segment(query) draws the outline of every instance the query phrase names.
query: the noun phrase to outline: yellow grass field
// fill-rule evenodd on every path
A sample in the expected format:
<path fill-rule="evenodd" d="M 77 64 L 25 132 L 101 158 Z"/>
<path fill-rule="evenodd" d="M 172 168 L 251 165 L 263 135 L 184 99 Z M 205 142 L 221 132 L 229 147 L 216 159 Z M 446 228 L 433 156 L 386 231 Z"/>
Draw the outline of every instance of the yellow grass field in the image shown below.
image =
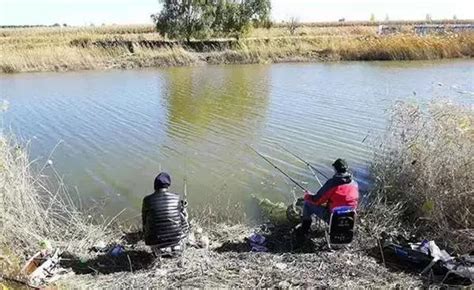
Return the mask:
<path fill-rule="evenodd" d="M 146 42 L 166 41 L 154 29 L 152 25 L 85 27 L 46 27 L 24 28 L 0 28 L 0 73 L 32 72 L 43 71 L 62 71 L 96 69 L 175 66 L 184 65 L 238 63 L 260 63 L 298 61 L 357 60 L 419 60 L 449 58 L 470 57 L 474 55 L 474 33 L 434 35 L 422 37 L 415 35 L 411 25 L 402 25 L 398 34 L 383 36 L 377 36 L 377 26 L 361 25 L 333 26 L 317 26 L 308 24 L 297 28 L 295 34 L 290 34 L 288 27 L 280 25 L 269 29 L 255 29 L 239 41 L 234 40 L 232 47 L 200 51 L 179 43 L 157 47 L 140 44 Z M 113 43 L 113 45 L 97 45 L 97 42 Z"/>

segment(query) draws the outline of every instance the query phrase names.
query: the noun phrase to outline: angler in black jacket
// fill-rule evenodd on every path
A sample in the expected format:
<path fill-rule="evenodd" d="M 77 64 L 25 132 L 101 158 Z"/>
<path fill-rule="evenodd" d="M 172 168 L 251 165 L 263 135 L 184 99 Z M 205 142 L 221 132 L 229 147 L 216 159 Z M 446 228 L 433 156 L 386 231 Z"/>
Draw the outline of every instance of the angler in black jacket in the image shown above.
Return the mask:
<path fill-rule="evenodd" d="M 169 192 L 168 188 L 171 184 L 171 178 L 167 173 L 162 172 L 155 178 L 154 185 L 155 192 L 145 197 L 143 201 L 142 210 L 142 220 L 145 244 L 151 246 L 155 254 L 157 250 L 171 247 L 174 248 L 181 245 L 182 240 L 186 236 L 188 227 L 185 201 L 181 200 L 178 194 Z"/>

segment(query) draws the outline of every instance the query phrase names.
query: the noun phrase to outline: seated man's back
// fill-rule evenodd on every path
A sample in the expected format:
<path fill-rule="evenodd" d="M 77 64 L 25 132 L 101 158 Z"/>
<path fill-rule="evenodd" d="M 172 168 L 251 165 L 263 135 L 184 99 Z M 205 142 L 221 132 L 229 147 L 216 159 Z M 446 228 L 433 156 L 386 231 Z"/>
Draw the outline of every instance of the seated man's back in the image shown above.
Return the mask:
<path fill-rule="evenodd" d="M 178 194 L 167 191 L 170 184 L 170 177 L 165 173 L 160 173 L 155 180 L 155 192 L 145 197 L 143 201 L 142 212 L 142 219 L 145 243 L 156 248 L 164 248 L 178 246 L 185 235 L 186 221 L 183 215 L 183 205 Z"/>

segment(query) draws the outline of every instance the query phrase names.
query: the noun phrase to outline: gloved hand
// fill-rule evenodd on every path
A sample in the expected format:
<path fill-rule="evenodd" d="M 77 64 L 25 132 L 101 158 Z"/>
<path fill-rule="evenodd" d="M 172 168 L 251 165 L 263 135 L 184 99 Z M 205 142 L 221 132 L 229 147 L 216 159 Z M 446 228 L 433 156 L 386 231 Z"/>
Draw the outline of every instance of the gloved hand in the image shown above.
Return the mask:
<path fill-rule="evenodd" d="M 311 200 L 311 199 L 313 195 L 313 193 L 307 190 L 305 191 L 304 192 L 304 200 L 307 201 Z"/>

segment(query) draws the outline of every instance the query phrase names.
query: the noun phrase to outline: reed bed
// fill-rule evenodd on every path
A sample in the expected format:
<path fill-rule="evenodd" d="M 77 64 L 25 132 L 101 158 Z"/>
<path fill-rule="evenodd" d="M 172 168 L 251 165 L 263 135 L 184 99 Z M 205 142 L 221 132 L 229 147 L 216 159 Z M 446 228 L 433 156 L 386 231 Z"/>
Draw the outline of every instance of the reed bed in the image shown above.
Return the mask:
<path fill-rule="evenodd" d="M 212 48 L 205 51 L 191 49 L 184 44 L 174 43 L 161 47 L 144 46 L 139 43 L 165 40 L 158 33 L 154 32 L 151 25 L 137 26 L 69 27 L 0 28 L 0 73 L 48 71 L 68 71 L 72 70 L 152 67 L 209 64 L 242 63 L 260 63 L 298 61 L 359 60 L 423 60 L 447 58 L 472 57 L 474 53 L 474 37 L 473 33 L 420 36 L 413 34 L 410 26 L 404 26 L 399 34 L 382 37 L 376 35 L 376 26 L 314 26 L 306 25 L 298 28 L 295 35 L 291 35 L 286 27 L 276 27 L 269 29 L 255 29 L 245 38 L 238 40 L 211 40 L 233 42 L 232 47 L 227 49 Z M 98 43 L 112 43 L 109 47 Z"/>
<path fill-rule="evenodd" d="M 472 158 L 474 154 L 474 112 L 472 106 L 443 102 L 434 102 L 426 106 L 409 103 L 398 103 L 394 108 L 391 122 L 386 135 L 379 144 L 373 163 L 373 172 L 375 179 L 373 197 L 377 202 L 375 206 L 379 205 L 383 207 L 398 206 L 399 211 L 387 216 L 399 215 L 397 221 L 401 226 L 427 238 L 434 239 L 444 248 L 453 249 L 462 254 L 471 251 L 474 247 L 474 181 L 471 176 L 474 171 L 474 163 Z"/>
<path fill-rule="evenodd" d="M 363 39 L 358 39 L 355 41 L 348 41 L 336 48 L 337 53 L 343 60 L 425 60 L 451 58 L 474 57 L 474 34 L 464 34 L 462 35 L 456 35 L 421 37 L 398 35 L 387 37 L 379 37 Z"/>

